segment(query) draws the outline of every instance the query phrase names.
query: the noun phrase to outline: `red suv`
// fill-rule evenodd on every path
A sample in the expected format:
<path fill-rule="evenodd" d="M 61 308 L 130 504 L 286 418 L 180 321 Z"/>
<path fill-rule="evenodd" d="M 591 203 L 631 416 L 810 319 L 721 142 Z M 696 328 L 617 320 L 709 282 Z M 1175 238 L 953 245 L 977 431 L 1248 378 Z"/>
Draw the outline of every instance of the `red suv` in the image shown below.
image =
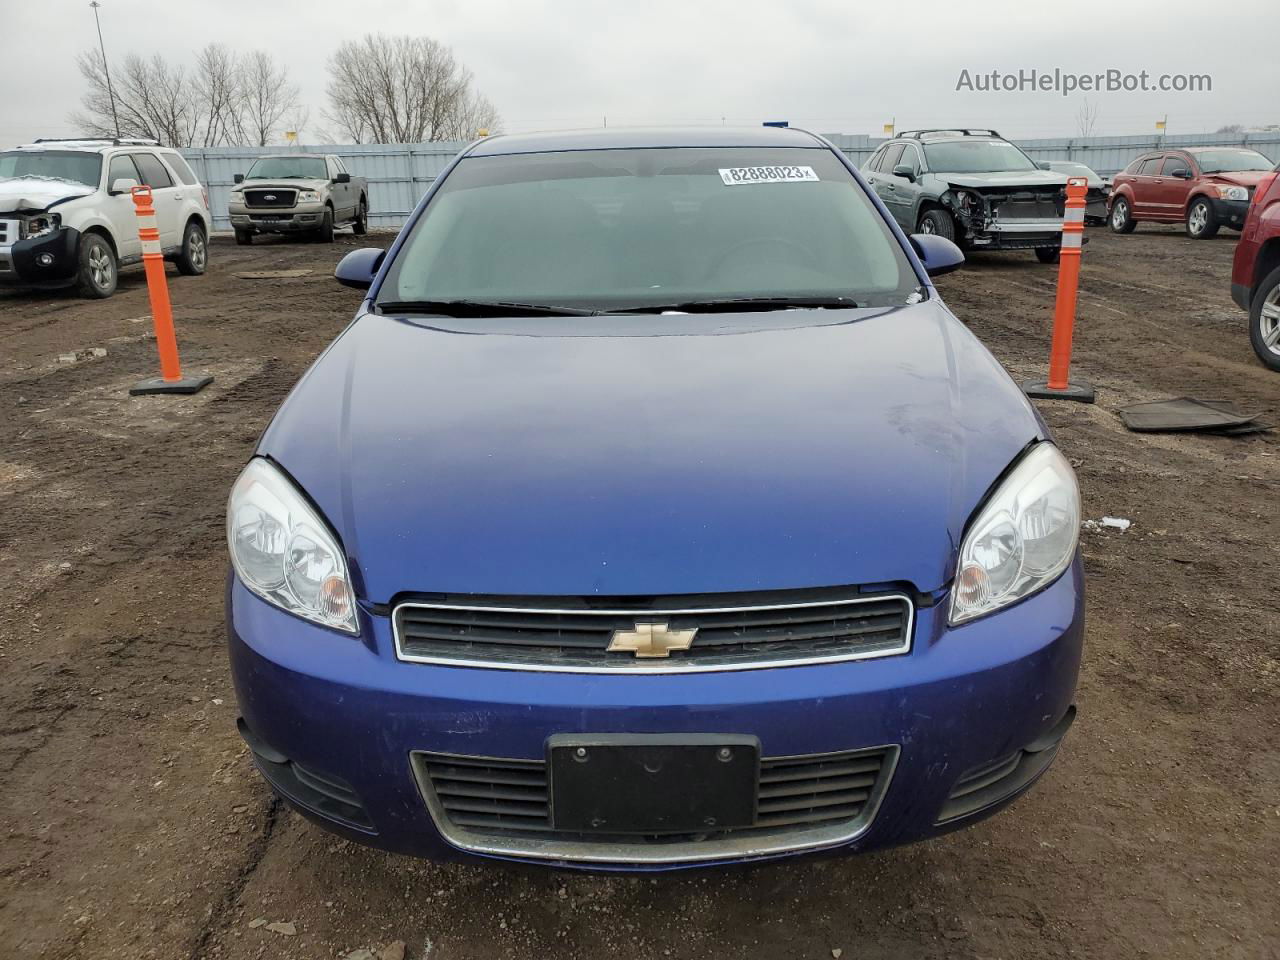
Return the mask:
<path fill-rule="evenodd" d="M 1249 312 L 1250 341 L 1260 360 L 1272 370 L 1280 371 L 1280 165 L 1275 171 L 1263 175 L 1256 188 L 1241 239 L 1235 251 L 1232 275 L 1232 295 L 1237 304 Z"/>
<path fill-rule="evenodd" d="M 1210 239 L 1222 225 L 1238 230 L 1243 227 L 1253 189 L 1272 168 L 1273 162 L 1256 151 L 1238 148 L 1203 147 L 1157 151 L 1140 156 L 1115 177 L 1109 204 L 1109 220 L 1112 230 L 1118 233 L 1131 233 L 1139 221 L 1175 223 L 1185 222 L 1188 236 L 1194 239 Z"/>

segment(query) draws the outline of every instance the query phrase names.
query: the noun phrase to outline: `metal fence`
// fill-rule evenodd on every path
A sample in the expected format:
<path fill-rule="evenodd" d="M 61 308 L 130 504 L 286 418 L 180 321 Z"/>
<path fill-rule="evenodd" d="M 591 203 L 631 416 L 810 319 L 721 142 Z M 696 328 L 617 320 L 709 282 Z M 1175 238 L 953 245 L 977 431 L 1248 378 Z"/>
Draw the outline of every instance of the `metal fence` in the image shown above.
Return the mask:
<path fill-rule="evenodd" d="M 430 185 L 465 144 L 461 142 L 436 142 L 417 144 L 316 146 L 315 151 L 340 155 L 351 172 L 369 180 L 370 225 L 376 227 L 400 227 Z M 1104 175 L 1116 173 L 1138 154 L 1157 149 L 1194 146 L 1222 146 L 1254 148 L 1275 163 L 1280 163 L 1280 133 L 1218 134 L 1035 139 L 1016 141 L 1035 160 L 1076 160 Z M 230 230 L 226 198 L 235 173 L 244 173 L 257 156 L 282 153 L 279 147 L 184 148 L 183 153 L 209 191 L 215 230 Z M 827 137 L 859 167 L 886 138 L 874 138 L 864 135 L 831 134 Z"/>

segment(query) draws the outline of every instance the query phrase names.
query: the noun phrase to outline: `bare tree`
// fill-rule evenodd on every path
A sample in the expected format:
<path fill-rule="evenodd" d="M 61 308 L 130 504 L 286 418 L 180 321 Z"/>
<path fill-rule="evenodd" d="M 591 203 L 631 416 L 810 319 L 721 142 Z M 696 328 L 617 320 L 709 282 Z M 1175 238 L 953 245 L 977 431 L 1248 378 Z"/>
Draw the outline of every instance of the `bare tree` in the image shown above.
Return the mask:
<path fill-rule="evenodd" d="M 1238 124 L 1229 124 L 1220 127 L 1214 132 L 1218 134 L 1239 134 L 1244 132 L 1244 125 Z"/>
<path fill-rule="evenodd" d="M 209 44 L 196 55 L 191 71 L 173 66 L 157 55 L 147 59 L 131 54 L 111 69 L 122 135 L 154 138 L 170 146 L 266 145 L 279 131 L 286 113 L 305 117 L 296 86 L 289 82 L 287 68 L 277 64 L 269 54 L 254 51 L 241 57 L 222 44 Z M 70 118 L 89 135 L 107 137 L 115 135 L 104 64 L 99 51 L 81 53 L 77 63 L 87 86 L 80 110 Z"/>
<path fill-rule="evenodd" d="M 299 111 L 299 92 L 297 87 L 289 82 L 287 67 L 278 64 L 270 54 L 262 51 L 255 51 L 245 55 L 240 65 L 240 80 L 243 97 L 242 114 L 244 133 L 249 143 L 261 146 L 267 145 L 282 128 L 282 120 Z M 298 130 L 297 126 L 291 125 L 289 129 Z"/>
<path fill-rule="evenodd" d="M 116 102 L 122 135 L 149 137 L 174 146 L 191 146 L 201 123 L 193 107 L 192 84 L 184 69 L 172 67 L 159 55 L 147 59 L 131 54 L 114 70 Z M 71 120 L 91 135 L 107 137 L 114 136 L 110 97 L 106 83 L 104 61 L 98 52 L 85 52 L 78 57 L 78 66 L 89 88 L 82 98 L 82 112 L 72 115 Z"/>
<path fill-rule="evenodd" d="M 204 147 L 244 141 L 243 117 L 246 100 L 243 72 L 234 53 L 222 44 L 209 44 L 197 55 L 193 90 L 196 100 L 194 107 L 198 110 L 201 127 L 199 138 Z"/>
<path fill-rule="evenodd" d="M 466 139 L 474 136 L 479 125 L 494 129 L 501 121 L 492 103 L 472 88 L 472 73 L 456 61 L 451 49 L 427 37 L 367 35 L 359 41 L 347 41 L 330 57 L 329 108 L 325 117 L 355 142 L 411 143 L 433 140 Z"/>
<path fill-rule="evenodd" d="M 1098 104 L 1091 104 L 1086 96 L 1076 115 L 1077 132 L 1080 137 L 1085 138 L 1092 136 L 1100 113 L 1100 108 Z"/>

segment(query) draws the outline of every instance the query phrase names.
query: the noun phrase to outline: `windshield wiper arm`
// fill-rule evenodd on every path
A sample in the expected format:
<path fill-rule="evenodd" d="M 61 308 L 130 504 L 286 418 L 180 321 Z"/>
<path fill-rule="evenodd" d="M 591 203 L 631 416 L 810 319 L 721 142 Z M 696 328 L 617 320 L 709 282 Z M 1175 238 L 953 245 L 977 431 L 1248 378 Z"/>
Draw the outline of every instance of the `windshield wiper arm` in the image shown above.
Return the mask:
<path fill-rule="evenodd" d="M 742 312 L 779 310 L 786 309 L 852 309 L 862 305 L 851 298 L 835 296 L 795 296 L 789 297 L 737 298 L 697 300 L 669 304 L 643 305 L 606 311 L 611 314 L 677 312 L 689 313 Z"/>
<path fill-rule="evenodd" d="M 461 299 L 445 300 L 388 301 L 376 303 L 381 312 L 437 315 L 455 317 L 483 317 L 537 315 L 562 316 L 597 316 L 601 311 L 548 304 Z"/>

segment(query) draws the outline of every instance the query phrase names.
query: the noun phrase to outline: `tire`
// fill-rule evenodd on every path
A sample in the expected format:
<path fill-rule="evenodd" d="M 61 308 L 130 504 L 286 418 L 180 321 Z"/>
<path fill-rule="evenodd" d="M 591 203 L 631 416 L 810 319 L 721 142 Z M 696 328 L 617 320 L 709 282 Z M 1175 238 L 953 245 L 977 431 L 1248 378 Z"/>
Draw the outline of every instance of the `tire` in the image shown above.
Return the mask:
<path fill-rule="evenodd" d="M 253 241 L 253 233 L 250 231 L 239 231 L 235 231 L 235 241 L 237 245 L 251 245 Z"/>
<path fill-rule="evenodd" d="M 1213 207 L 1211 201 L 1206 197 L 1201 196 L 1193 200 L 1188 210 L 1186 225 L 1186 231 L 1188 236 L 1193 239 L 1202 240 L 1212 239 L 1218 233 L 1219 225 L 1216 221 Z"/>
<path fill-rule="evenodd" d="M 317 232 L 316 237 L 320 242 L 327 243 L 334 243 L 334 229 L 333 212 L 331 208 L 326 207 L 321 226 Z"/>
<path fill-rule="evenodd" d="M 101 234 L 90 232 L 82 235 L 78 252 L 79 266 L 77 274 L 77 287 L 81 295 L 90 299 L 107 299 L 116 291 L 118 279 L 118 264 L 114 251 L 109 243 Z"/>
<path fill-rule="evenodd" d="M 1249 331 L 1251 344 L 1260 361 L 1272 371 L 1280 372 L 1280 267 L 1276 267 L 1261 283 L 1253 299 L 1249 316 Z"/>
<path fill-rule="evenodd" d="M 356 216 L 352 226 L 353 235 L 358 236 L 364 236 L 367 232 L 367 204 L 365 200 L 361 199 L 357 209 Z"/>
<path fill-rule="evenodd" d="M 207 237 L 203 227 L 195 220 L 188 223 L 184 231 L 180 253 L 175 261 L 178 270 L 182 275 L 195 276 L 204 274 L 207 266 L 208 254 Z"/>
<path fill-rule="evenodd" d="M 1047 264 L 1054 264 L 1060 262 L 1060 247 L 1042 247 L 1035 249 L 1035 254 L 1040 263 Z"/>
<path fill-rule="evenodd" d="M 934 208 L 924 211 L 920 216 L 917 226 L 917 233 L 929 235 L 936 235 L 955 243 L 955 223 L 951 216 L 944 210 Z"/>
<path fill-rule="evenodd" d="M 1136 227 L 1136 222 L 1133 218 L 1129 200 L 1124 197 L 1117 197 L 1113 202 L 1108 218 L 1109 225 L 1114 233 L 1121 234 L 1128 234 L 1133 232 Z"/>

